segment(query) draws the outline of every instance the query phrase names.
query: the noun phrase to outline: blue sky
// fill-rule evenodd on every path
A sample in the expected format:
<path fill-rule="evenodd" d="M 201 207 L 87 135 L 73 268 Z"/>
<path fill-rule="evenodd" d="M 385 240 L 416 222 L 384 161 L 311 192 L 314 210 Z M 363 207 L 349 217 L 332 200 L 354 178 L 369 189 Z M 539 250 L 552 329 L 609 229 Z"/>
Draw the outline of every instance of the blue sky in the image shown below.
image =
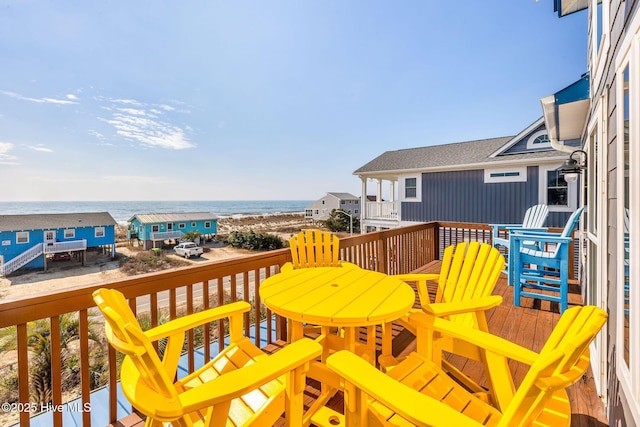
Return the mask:
<path fill-rule="evenodd" d="M 430 0 L 400 0 L 132 1 L 73 2 L 69 1 L 0 1 L 0 201 L 53 200 L 183 200 L 318 199 L 329 191 L 360 193 L 361 185 L 353 171 L 387 150 L 514 135 L 542 116 L 539 99 L 573 83 L 586 69 L 587 11 L 559 19 L 553 11 L 553 0 L 440 1 Z"/>

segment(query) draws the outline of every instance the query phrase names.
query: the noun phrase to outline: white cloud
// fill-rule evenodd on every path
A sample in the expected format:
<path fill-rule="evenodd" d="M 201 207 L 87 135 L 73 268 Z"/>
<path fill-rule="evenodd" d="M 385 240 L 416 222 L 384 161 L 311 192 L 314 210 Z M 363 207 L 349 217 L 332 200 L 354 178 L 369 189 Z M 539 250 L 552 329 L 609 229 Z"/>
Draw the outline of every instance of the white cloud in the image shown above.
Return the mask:
<path fill-rule="evenodd" d="M 46 152 L 50 153 L 54 151 L 53 150 L 45 147 L 40 144 L 41 145 L 35 146 L 29 146 L 29 149 L 36 151 L 42 152 Z"/>
<path fill-rule="evenodd" d="M 104 180 L 109 182 L 116 183 L 120 183 L 129 185 L 134 184 L 164 184 L 172 182 L 172 180 L 166 177 L 160 176 L 151 176 L 129 175 L 116 175 L 112 176 L 107 176 L 103 177 Z"/>
<path fill-rule="evenodd" d="M 67 93 L 66 98 L 73 101 L 79 101 L 79 98 L 76 96 L 72 94 L 68 94 Z"/>
<path fill-rule="evenodd" d="M 195 147 L 186 134 L 192 130 L 189 126 L 180 127 L 171 123 L 171 118 L 166 116 L 175 109 L 167 105 L 153 105 L 148 108 L 143 103 L 129 99 L 110 99 L 111 103 L 128 105 L 140 108 L 118 107 L 110 108 L 106 106 L 101 108 L 112 112 L 111 118 L 98 118 L 102 121 L 114 127 L 118 135 L 126 139 L 148 147 L 155 147 L 178 150 L 186 149 Z"/>
<path fill-rule="evenodd" d="M 64 105 L 77 104 L 77 102 L 69 100 L 60 99 L 52 98 L 44 97 L 46 98 L 35 98 L 27 97 L 17 93 L 8 91 L 0 90 L 0 94 L 8 96 L 18 100 L 25 101 L 42 104 L 53 104 Z"/>
<path fill-rule="evenodd" d="M 18 165 L 17 158 L 15 155 L 10 154 L 10 151 L 13 150 L 14 146 L 12 143 L 0 142 L 0 164 L 9 165 Z"/>

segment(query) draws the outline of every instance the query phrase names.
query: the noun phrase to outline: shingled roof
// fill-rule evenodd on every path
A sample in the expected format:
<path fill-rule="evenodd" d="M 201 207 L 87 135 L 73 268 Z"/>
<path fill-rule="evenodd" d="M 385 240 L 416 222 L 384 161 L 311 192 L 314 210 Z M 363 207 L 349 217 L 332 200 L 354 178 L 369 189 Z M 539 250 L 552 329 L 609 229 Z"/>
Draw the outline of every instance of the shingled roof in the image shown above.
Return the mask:
<path fill-rule="evenodd" d="M 167 213 L 145 214 L 135 214 L 129 221 L 130 223 L 135 217 L 143 224 L 171 222 L 181 222 L 210 220 L 217 219 L 217 216 L 209 212 L 193 212 L 189 213 Z"/>
<path fill-rule="evenodd" d="M 114 226 L 118 224 L 108 212 L 100 212 L 96 213 L 69 213 L 47 214 L 4 215 L 0 215 L 0 232 L 5 231 L 42 230 L 104 226 Z"/>
<path fill-rule="evenodd" d="M 405 170 L 440 169 L 449 167 L 453 169 L 463 167 L 467 165 L 487 164 L 524 159 L 549 158 L 562 157 L 562 154 L 554 150 L 489 157 L 514 138 L 510 137 L 504 137 L 456 143 L 390 151 L 384 153 L 356 170 L 353 174 L 365 174 L 371 172 L 400 171 Z"/>

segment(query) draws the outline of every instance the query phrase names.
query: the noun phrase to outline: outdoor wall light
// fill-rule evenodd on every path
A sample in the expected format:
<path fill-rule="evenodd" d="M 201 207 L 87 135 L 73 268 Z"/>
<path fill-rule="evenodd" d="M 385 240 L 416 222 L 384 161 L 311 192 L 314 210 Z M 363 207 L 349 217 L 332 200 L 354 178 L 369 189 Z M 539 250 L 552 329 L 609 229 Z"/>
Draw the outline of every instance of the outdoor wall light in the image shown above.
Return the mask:
<path fill-rule="evenodd" d="M 558 171 L 562 173 L 566 182 L 571 183 L 577 181 L 578 176 L 582 170 L 587 168 L 587 153 L 582 150 L 576 150 L 571 153 L 568 159 L 563 162 L 562 166 L 556 169 Z M 573 158 L 576 153 L 579 153 L 584 156 L 584 160 L 580 163 L 575 159 Z"/>

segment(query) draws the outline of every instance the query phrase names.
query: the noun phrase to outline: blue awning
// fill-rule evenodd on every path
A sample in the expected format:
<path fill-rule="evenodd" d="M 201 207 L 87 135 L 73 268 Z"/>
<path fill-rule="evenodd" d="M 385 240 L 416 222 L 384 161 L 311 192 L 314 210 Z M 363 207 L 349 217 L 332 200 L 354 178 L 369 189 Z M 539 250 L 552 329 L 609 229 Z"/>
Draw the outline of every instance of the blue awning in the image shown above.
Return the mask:
<path fill-rule="evenodd" d="M 590 0 L 554 0 L 554 11 L 557 12 L 559 17 L 562 17 L 575 12 L 582 10 L 587 9 L 590 2 Z"/>
<path fill-rule="evenodd" d="M 541 99 L 544 119 L 546 128 L 549 136 L 552 140 L 561 141 L 580 139 L 584 130 L 590 104 L 589 91 L 589 73 L 585 73 L 579 80 L 561 90 L 554 94 Z"/>

